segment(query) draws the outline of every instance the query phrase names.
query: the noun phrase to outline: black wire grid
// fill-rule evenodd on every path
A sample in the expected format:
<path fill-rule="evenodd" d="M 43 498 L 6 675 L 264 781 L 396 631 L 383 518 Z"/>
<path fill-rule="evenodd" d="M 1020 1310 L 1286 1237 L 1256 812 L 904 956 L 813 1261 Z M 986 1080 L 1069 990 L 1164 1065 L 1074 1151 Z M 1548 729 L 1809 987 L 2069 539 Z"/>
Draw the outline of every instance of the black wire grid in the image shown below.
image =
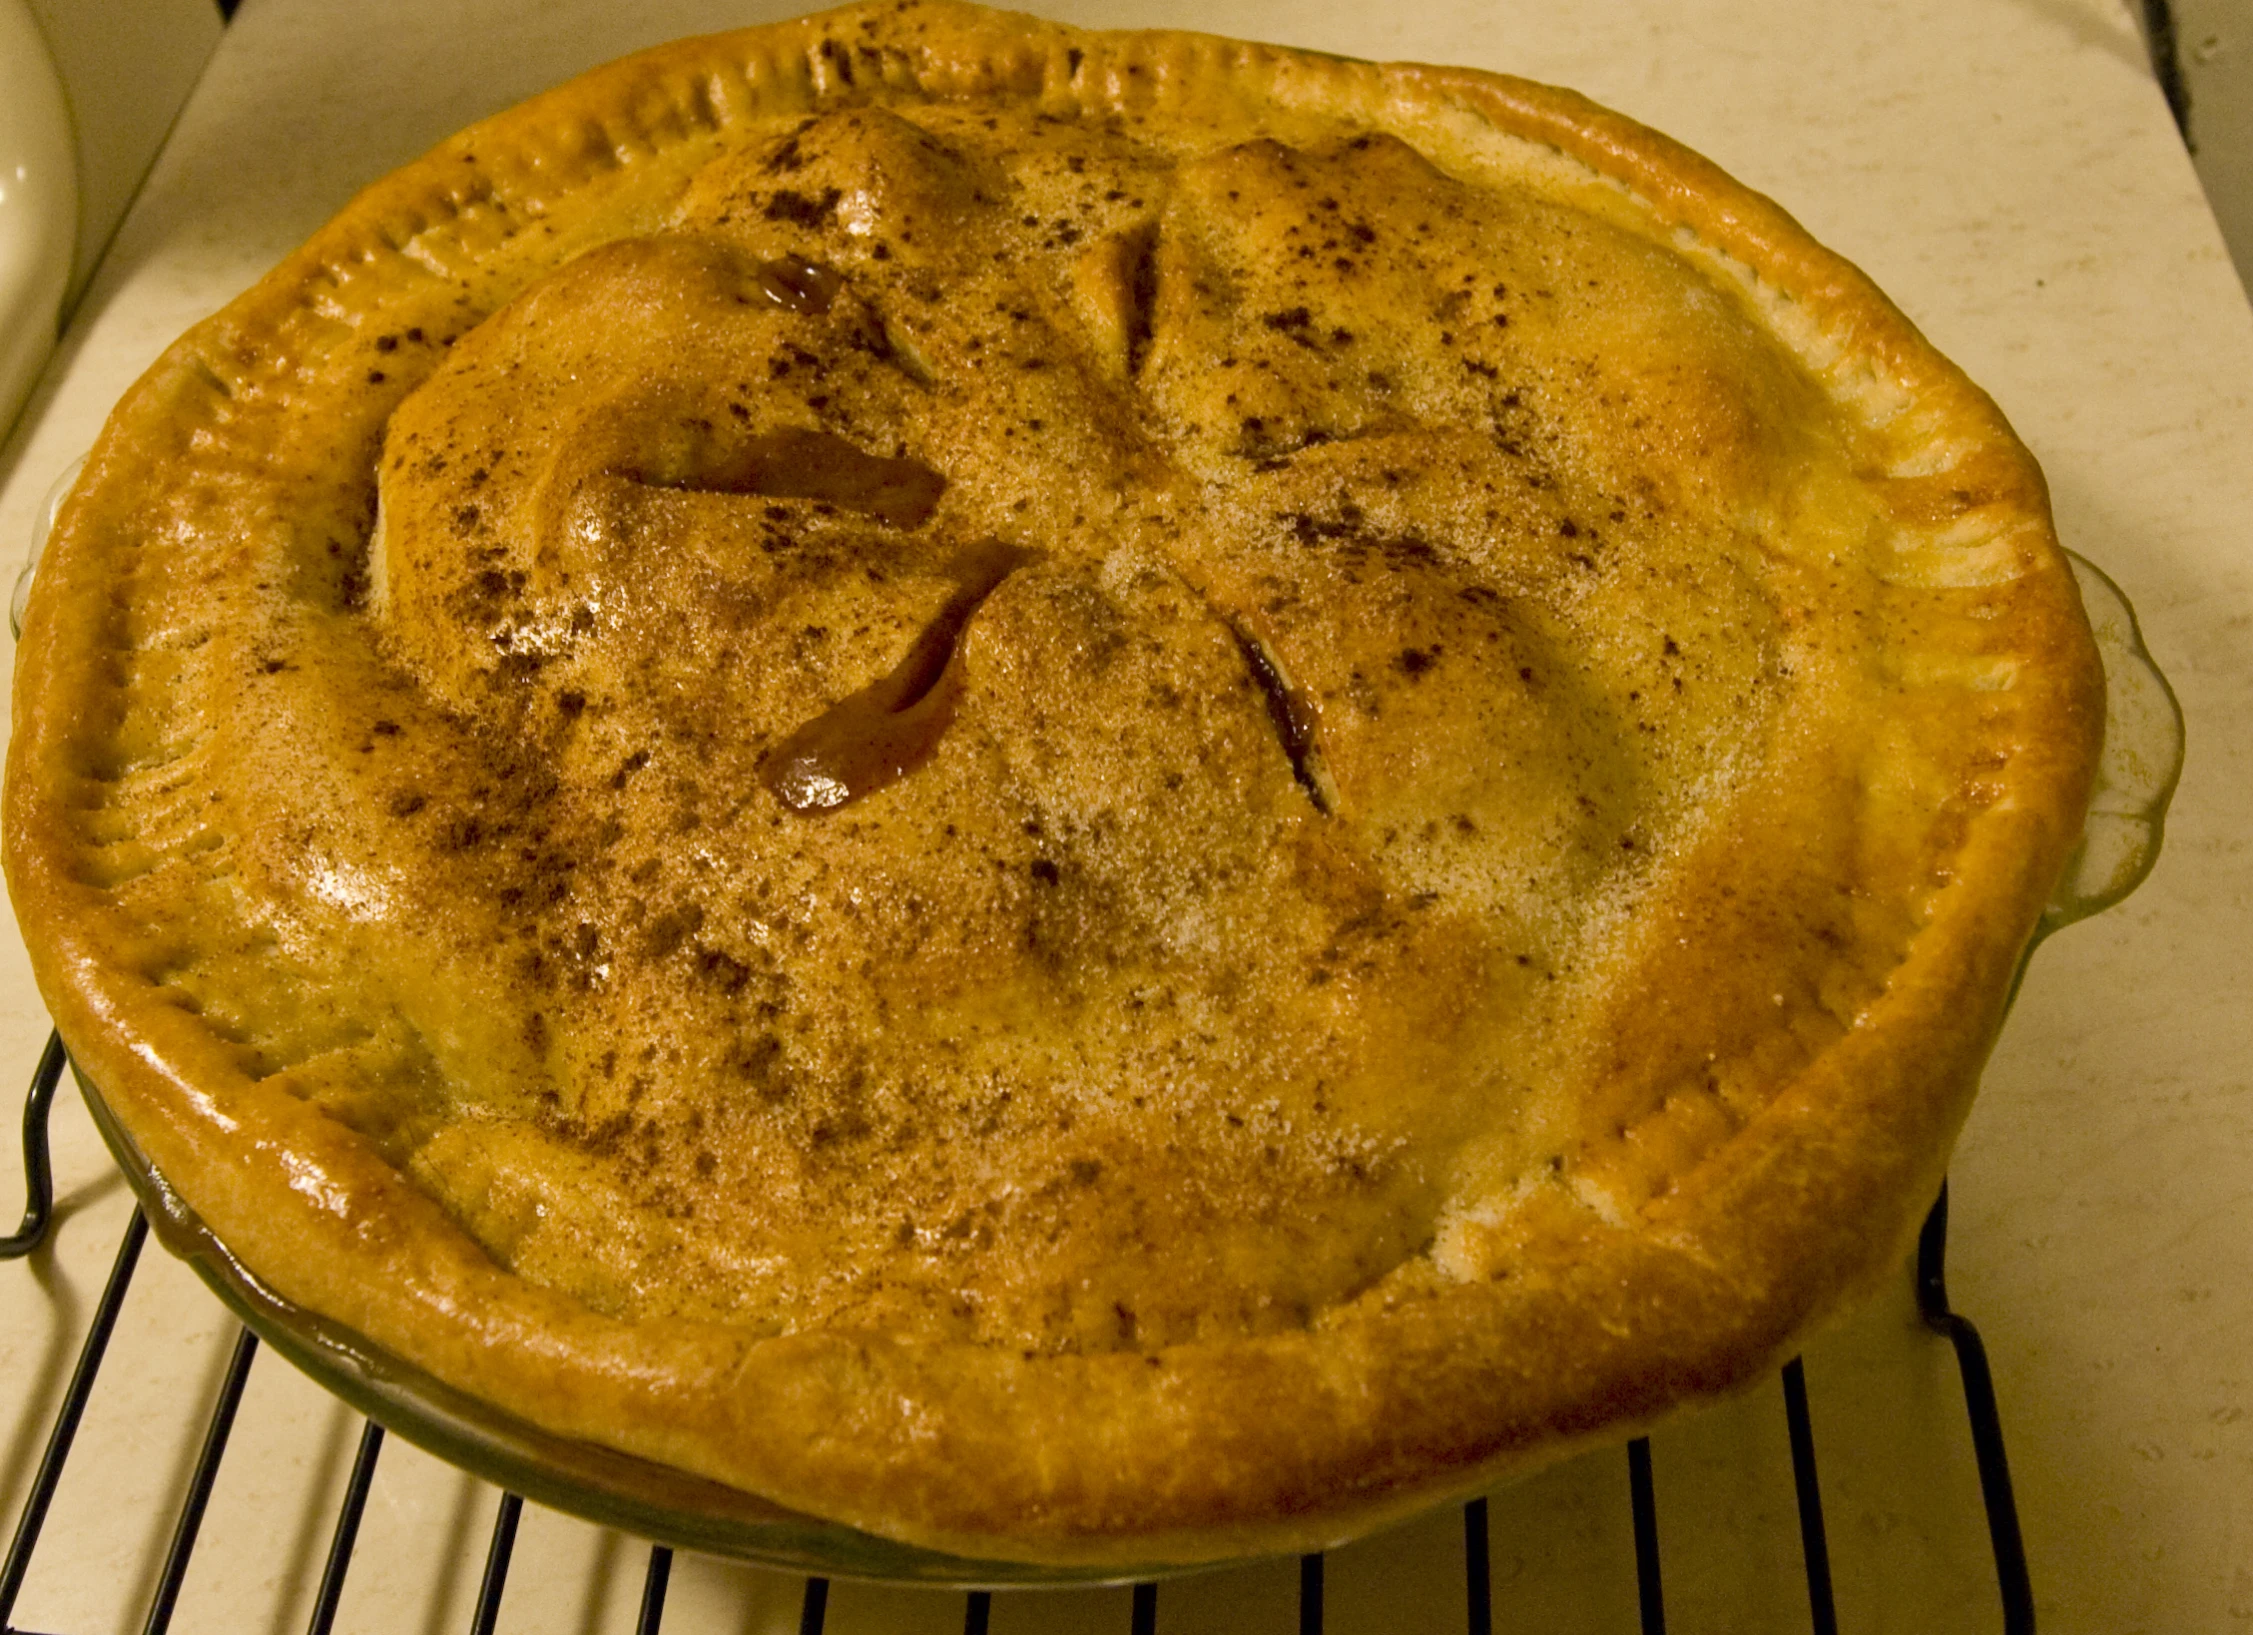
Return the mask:
<path fill-rule="evenodd" d="M 1920 1235 L 1915 1280 L 1920 1313 L 1929 1328 L 1951 1340 L 1959 1366 L 1990 1535 L 2006 1635 L 2032 1635 L 2033 1604 L 1991 1375 L 1977 1330 L 1948 1306 L 1944 1273 L 1948 1197 L 1944 1186 Z M 11 1616 L 146 1237 L 148 1220 L 137 1206 L 127 1227 L 0 1572 L 0 1635 L 21 1635 Z M 145 1623 L 144 1635 L 167 1631 L 259 1341 L 246 1328 L 237 1337 Z M 1782 1374 L 1812 1635 L 1835 1635 L 1838 1629 L 1804 1372 L 1795 1357 Z M 66 1058 L 60 1039 L 51 1034 L 28 1090 L 22 1132 L 28 1203 L 20 1229 L 0 1242 L 0 1258 L 22 1258 L 45 1241 L 53 1199 L 46 1122 Z M 385 1434 L 373 1420 L 364 1425 L 309 1623 L 309 1635 L 328 1635 L 336 1617 Z M 1649 1442 L 1641 1437 L 1627 1446 L 1641 1635 L 1663 1635 L 1665 1627 L 1658 1524 Z M 473 1635 L 495 1631 L 522 1506 L 519 1495 L 504 1493 L 494 1523 L 472 1624 Z M 1463 1506 L 1467 1635 L 1492 1635 L 1486 1500 Z M 654 1635 L 661 1629 L 673 1551 L 651 1545 L 636 1629 Z M 1324 1557 L 1311 1553 L 1299 1561 L 1299 1635 L 1322 1635 Z M 804 1583 L 799 1635 L 822 1635 L 830 1581 L 810 1576 Z M 1131 1592 L 1131 1635 L 1157 1635 L 1160 1587 L 1142 1582 Z M 989 1591 L 965 1592 L 964 1635 L 985 1635 L 992 1605 Z"/>

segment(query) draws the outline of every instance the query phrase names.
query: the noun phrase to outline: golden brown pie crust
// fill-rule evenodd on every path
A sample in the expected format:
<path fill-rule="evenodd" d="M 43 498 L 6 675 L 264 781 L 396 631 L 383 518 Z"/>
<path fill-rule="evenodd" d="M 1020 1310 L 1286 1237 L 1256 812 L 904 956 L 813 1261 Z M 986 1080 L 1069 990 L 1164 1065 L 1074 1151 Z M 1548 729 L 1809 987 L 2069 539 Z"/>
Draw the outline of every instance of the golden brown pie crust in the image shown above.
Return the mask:
<path fill-rule="evenodd" d="M 1938 1181 L 2036 914 L 2077 833 L 2101 723 L 2101 678 L 2036 467 L 1995 410 L 1860 274 L 1697 156 L 1569 93 L 1469 70 L 1365 64 L 1173 32 L 1101 34 L 915 0 L 662 47 L 481 123 L 370 189 L 263 282 L 175 345 L 117 409 L 59 521 L 25 622 L 6 787 L 7 875 L 44 992 L 74 1057 L 157 1168 L 260 1279 L 443 1380 L 538 1423 L 893 1537 L 988 1559 L 1134 1565 L 1320 1546 L 1751 1381 L 1892 1265 Z"/>

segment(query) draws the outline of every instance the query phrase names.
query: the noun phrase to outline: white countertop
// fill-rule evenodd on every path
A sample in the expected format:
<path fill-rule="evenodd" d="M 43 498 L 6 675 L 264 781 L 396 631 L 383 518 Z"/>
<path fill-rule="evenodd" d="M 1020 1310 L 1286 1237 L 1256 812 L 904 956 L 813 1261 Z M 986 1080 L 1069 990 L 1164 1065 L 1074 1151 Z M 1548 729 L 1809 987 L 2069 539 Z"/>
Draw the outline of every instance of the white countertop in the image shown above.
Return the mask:
<path fill-rule="evenodd" d="M 2160 869 L 2131 902 L 2041 950 L 1954 1164 L 1950 1293 L 1988 1339 L 2043 1630 L 2121 1635 L 2253 1629 L 2253 667 L 2253 320 L 2123 9 L 2107 0 L 1581 0 L 1438 0 L 1386 8 L 1328 0 L 1058 0 L 1032 8 L 1091 23 L 1188 25 L 1360 55 L 1463 62 L 1571 84 L 1700 148 L 1868 270 L 2001 404 L 2048 470 L 2062 535 L 2124 586 L 2187 711 L 2191 751 Z M 221 44 L 0 462 L 0 553 L 15 557 L 50 481 L 88 444 L 108 406 L 171 337 L 254 279 L 364 183 L 471 119 L 637 44 L 792 10 L 724 1 L 250 0 Z M 1841 1626 L 1853 1632 L 1991 1630 L 2000 1624 L 1952 1360 L 1914 1324 L 1905 1273 L 1897 1293 L 1807 1354 Z M 141 1274 L 14 1622 L 58 1635 L 138 1627 L 232 1327 L 184 1271 L 152 1254 Z M 1669 1629 L 1763 1631 L 1809 1627 L 1778 1392 L 1775 1386 L 1654 1436 Z M 175 1629 L 302 1629 L 357 1424 L 269 1356 L 258 1363 Z M 62 1217 L 54 1246 L 0 1273 L 0 1513 L 14 1517 L 129 1204 L 68 1088 L 55 1118 Z M 1624 1459 L 1607 1451 L 1493 1500 L 1496 1627 L 1588 1632 L 1636 1628 Z M 384 1456 L 339 1629 L 464 1628 L 494 1497 L 394 1441 Z M 528 1509 L 502 1629 L 630 1629 L 645 1555 L 634 1544 Z M 1459 1521 L 1447 1517 L 1333 1556 L 1327 1582 L 1331 1631 L 1462 1628 Z M 796 1629 L 797 1580 L 683 1558 L 664 1627 L 671 1631 Z M 1292 1630 L 1296 1570 L 1285 1563 L 1162 1592 L 1163 1631 Z M 832 1631 L 959 1630 L 960 1596 L 840 1586 L 829 1606 Z M 0 934 L 0 1070 L 28 1075 L 47 1028 L 11 930 Z M 996 1599 L 995 1631 L 1127 1629 L 1124 1592 Z M 17 1200 L 12 1142 L 0 1143 L 0 1211 Z"/>

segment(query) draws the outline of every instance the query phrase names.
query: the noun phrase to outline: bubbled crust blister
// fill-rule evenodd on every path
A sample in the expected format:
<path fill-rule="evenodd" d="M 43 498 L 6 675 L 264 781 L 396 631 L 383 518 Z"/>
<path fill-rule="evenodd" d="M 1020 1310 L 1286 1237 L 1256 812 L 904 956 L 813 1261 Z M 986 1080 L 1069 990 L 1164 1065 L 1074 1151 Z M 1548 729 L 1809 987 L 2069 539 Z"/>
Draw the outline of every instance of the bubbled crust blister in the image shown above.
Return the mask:
<path fill-rule="evenodd" d="M 992 1558 L 1139 1565 L 1317 1544 L 1743 1381 L 1887 1263 L 1938 1176 L 2033 916 L 2076 831 L 2097 725 L 2095 666 L 2034 468 L 1992 409 L 1854 272 L 1698 159 L 1567 94 L 1461 71 L 1373 67 L 1181 35 L 1091 35 L 947 5 L 847 11 L 630 58 L 472 130 L 372 189 L 265 282 L 176 346 L 118 410 L 60 524 L 26 624 L 7 797 L 9 877 L 58 1026 L 137 1142 L 242 1260 L 283 1294 L 526 1418 L 893 1536 Z M 795 798 L 834 711 L 914 678 L 914 744 L 833 811 Z"/>

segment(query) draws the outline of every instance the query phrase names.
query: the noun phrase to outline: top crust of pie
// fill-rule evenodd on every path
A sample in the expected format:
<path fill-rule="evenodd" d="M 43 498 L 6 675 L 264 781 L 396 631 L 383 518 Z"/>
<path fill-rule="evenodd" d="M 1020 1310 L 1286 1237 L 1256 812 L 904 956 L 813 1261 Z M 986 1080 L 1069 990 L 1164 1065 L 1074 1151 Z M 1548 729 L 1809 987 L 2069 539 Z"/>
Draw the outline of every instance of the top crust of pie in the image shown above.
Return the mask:
<path fill-rule="evenodd" d="M 1890 1265 L 1937 1182 L 2039 907 L 2077 834 L 2101 722 L 2101 678 L 2036 468 L 1993 407 L 1854 270 L 1697 156 L 1569 93 L 1467 70 L 1352 62 L 1180 33 L 1097 33 L 913 0 L 659 48 L 496 116 L 371 188 L 263 282 L 177 343 L 116 410 L 58 524 L 25 622 L 5 797 L 7 879 L 61 1034 L 145 1155 L 260 1280 L 445 1382 L 540 1424 L 892 1537 L 984 1558 L 1120 1566 L 1315 1547 L 1751 1380 Z"/>

